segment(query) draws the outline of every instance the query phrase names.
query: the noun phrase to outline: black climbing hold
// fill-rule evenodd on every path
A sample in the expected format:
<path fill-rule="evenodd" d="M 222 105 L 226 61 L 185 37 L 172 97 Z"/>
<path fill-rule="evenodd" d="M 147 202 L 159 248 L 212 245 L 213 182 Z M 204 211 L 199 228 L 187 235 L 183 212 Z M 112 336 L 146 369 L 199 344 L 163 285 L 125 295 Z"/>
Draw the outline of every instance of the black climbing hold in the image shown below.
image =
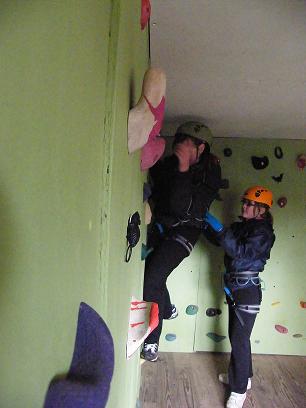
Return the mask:
<path fill-rule="evenodd" d="M 221 314 L 223 312 L 219 309 L 215 308 L 208 308 L 206 311 L 206 315 L 210 317 L 216 316 Z"/>
<path fill-rule="evenodd" d="M 276 146 L 274 150 L 275 157 L 278 159 L 284 158 L 283 157 L 283 152 L 280 146 Z"/>
<path fill-rule="evenodd" d="M 254 156 L 253 156 L 251 158 L 253 166 L 255 169 L 259 170 L 263 169 L 267 167 L 269 163 L 269 160 L 267 156 L 260 157 Z"/>
<path fill-rule="evenodd" d="M 228 189 L 229 187 L 229 180 L 227 179 L 221 179 L 220 188 L 223 189 Z"/>
<path fill-rule="evenodd" d="M 282 208 L 285 207 L 287 203 L 287 198 L 285 197 L 280 197 L 277 202 L 277 203 L 281 209 Z"/>
<path fill-rule="evenodd" d="M 282 173 L 278 176 L 272 176 L 272 179 L 277 182 L 280 183 L 282 181 L 283 177 L 284 174 Z"/>
<path fill-rule="evenodd" d="M 232 154 L 232 150 L 229 148 L 225 148 L 223 151 L 225 157 L 230 157 Z"/>

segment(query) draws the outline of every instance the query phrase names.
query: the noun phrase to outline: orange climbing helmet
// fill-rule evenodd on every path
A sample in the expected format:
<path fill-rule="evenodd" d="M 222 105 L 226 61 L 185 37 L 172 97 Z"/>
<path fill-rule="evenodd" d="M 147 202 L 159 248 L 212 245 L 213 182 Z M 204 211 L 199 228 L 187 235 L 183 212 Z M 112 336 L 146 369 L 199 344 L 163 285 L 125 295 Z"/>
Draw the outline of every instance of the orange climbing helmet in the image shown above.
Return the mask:
<path fill-rule="evenodd" d="M 242 198 L 247 200 L 257 202 L 255 203 L 263 204 L 269 207 L 269 208 L 272 206 L 273 202 L 273 196 L 272 191 L 271 191 L 266 188 L 262 186 L 255 186 L 248 188 L 244 193 Z"/>

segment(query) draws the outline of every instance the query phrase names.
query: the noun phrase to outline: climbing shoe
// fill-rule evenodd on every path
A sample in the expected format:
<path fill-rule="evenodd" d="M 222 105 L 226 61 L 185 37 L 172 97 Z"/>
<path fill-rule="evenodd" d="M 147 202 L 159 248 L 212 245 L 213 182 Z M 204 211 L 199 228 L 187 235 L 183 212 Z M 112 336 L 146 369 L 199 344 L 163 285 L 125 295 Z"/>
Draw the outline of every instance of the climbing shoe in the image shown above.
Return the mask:
<path fill-rule="evenodd" d="M 141 354 L 141 358 L 151 362 L 155 362 L 158 358 L 158 344 L 156 343 L 144 343 L 144 345 Z"/>
<path fill-rule="evenodd" d="M 220 382 L 227 385 L 229 384 L 229 380 L 228 375 L 227 373 L 222 373 L 220 374 L 219 374 L 218 378 Z M 247 390 L 249 390 L 251 389 L 251 378 L 248 379 Z"/>
<path fill-rule="evenodd" d="M 242 394 L 231 392 L 229 399 L 228 399 L 226 404 L 226 408 L 242 408 L 246 398 L 246 393 Z"/>
<path fill-rule="evenodd" d="M 171 317 L 169 317 L 165 320 L 170 320 L 174 319 L 178 316 L 178 312 L 176 306 L 173 304 L 171 304 L 172 309 L 171 312 L 172 312 L 170 316 Z"/>

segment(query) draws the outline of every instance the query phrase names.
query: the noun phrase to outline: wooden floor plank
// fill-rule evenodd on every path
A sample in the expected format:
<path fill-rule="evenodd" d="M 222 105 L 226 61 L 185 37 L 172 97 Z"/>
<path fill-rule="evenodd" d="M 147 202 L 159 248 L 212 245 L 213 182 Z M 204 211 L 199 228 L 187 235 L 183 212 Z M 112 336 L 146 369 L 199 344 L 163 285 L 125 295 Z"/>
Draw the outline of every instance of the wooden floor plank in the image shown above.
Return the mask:
<path fill-rule="evenodd" d="M 228 395 L 228 389 L 218 382 L 218 373 L 227 371 L 229 357 L 228 353 L 211 353 L 200 352 L 196 353 L 161 353 L 158 361 L 154 363 L 145 362 L 141 368 L 141 377 L 140 399 L 142 408 L 223 408 Z M 252 380 L 252 390 L 248 391 L 248 396 L 243 408 L 301 408 L 306 407 L 306 357 L 265 355 L 253 355 L 254 376 Z"/>

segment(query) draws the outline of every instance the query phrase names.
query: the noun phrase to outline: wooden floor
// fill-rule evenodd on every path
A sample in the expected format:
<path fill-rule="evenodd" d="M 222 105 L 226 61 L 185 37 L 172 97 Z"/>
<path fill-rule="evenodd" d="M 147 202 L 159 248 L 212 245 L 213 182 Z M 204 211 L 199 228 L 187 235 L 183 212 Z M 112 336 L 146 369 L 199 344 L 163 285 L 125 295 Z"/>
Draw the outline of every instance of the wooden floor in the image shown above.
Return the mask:
<path fill-rule="evenodd" d="M 223 408 L 228 394 L 227 387 L 219 383 L 217 378 L 219 372 L 226 372 L 229 358 L 229 354 L 197 352 L 198 353 L 161 353 L 158 361 L 153 363 L 143 362 L 141 371 L 140 408 Z M 253 355 L 253 366 L 254 376 L 252 380 L 252 388 L 249 392 L 243 408 L 306 408 L 306 357 L 288 356 Z"/>

